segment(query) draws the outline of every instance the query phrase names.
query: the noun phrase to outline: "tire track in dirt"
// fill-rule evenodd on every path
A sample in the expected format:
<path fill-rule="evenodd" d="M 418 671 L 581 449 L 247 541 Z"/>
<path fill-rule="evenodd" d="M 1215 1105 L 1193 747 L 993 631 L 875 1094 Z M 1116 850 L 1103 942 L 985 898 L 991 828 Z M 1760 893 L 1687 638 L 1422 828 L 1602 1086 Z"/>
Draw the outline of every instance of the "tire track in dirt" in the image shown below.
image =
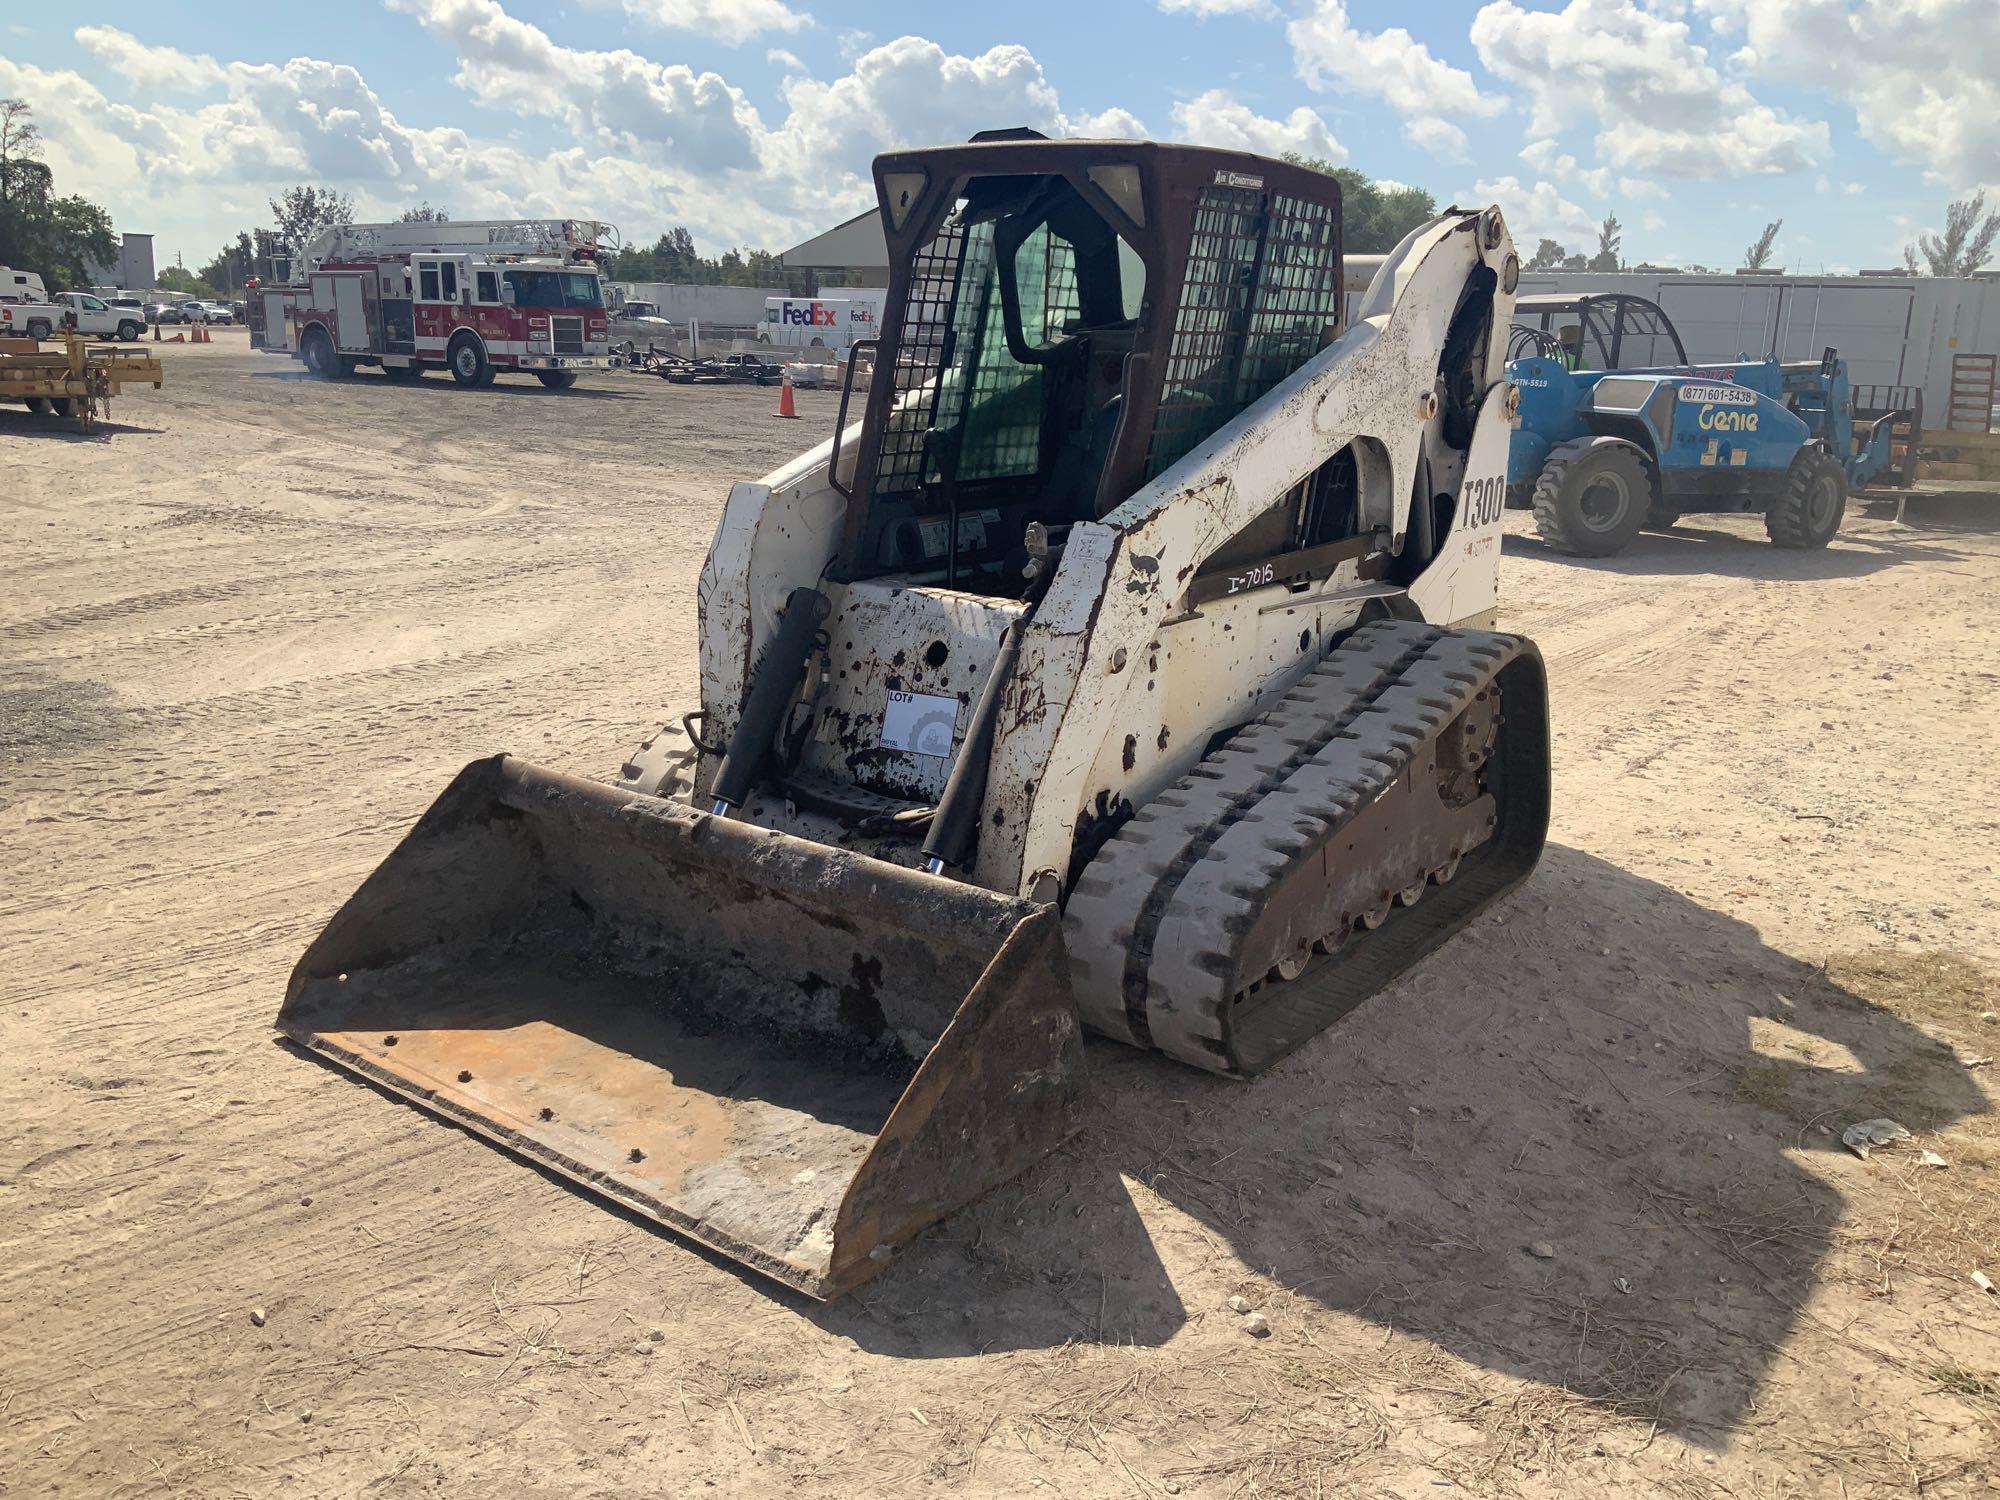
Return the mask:
<path fill-rule="evenodd" d="M 177 645 L 205 645 L 278 627 L 321 624 L 340 619 L 367 621 L 391 611 L 438 598 L 440 562 L 411 560 L 406 577 L 385 580 L 379 570 L 356 570 L 345 575 L 318 573 L 321 582 L 332 583 L 343 577 L 369 579 L 367 591 L 320 588 L 305 602 L 272 612 L 205 619 L 89 642 L 93 656 L 115 660 L 119 654 Z M 269 594 L 270 580 L 217 589 L 197 596 L 193 590 L 124 598 L 99 605 L 78 606 L 11 627 L 0 626 L 0 637 L 35 639 L 126 621 L 136 616 Z M 525 599 L 550 581 L 580 574 L 603 577 L 606 569 L 588 557 L 555 559 L 532 558 L 489 568 L 463 570 L 453 567 L 447 580 L 450 593 L 491 590 L 476 607 L 494 612 Z M 15 655 L 16 664 L 74 661 L 77 643 L 66 639 L 39 655 Z M 472 602 L 468 599 L 453 609 L 454 615 Z"/>

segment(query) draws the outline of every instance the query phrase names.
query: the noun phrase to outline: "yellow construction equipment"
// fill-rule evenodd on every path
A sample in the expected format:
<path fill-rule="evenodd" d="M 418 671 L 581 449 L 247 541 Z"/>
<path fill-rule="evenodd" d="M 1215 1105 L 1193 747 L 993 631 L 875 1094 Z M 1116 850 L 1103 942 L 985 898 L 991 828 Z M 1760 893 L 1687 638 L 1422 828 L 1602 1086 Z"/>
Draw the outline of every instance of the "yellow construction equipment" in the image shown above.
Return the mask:
<path fill-rule="evenodd" d="M 43 348 L 36 340 L 23 338 L 0 339 L 0 401 L 20 400 L 33 412 L 73 420 L 79 432 L 89 433 L 99 415 L 108 415 L 109 402 L 127 385 L 148 384 L 157 390 L 163 383 L 163 369 L 158 357 L 139 349 L 87 343 L 79 334 L 66 331 L 57 348 Z"/>

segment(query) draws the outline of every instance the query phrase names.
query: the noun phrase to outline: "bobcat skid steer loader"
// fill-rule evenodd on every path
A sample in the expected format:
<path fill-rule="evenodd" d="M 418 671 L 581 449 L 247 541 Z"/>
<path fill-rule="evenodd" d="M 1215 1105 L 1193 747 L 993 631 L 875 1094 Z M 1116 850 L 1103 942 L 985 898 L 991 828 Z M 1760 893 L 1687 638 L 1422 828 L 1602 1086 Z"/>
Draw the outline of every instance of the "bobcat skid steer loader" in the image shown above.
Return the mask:
<path fill-rule="evenodd" d="M 1398 245 L 1350 322 L 1345 316 L 1338 183 L 1312 170 L 1238 153 L 1128 142 L 1054 141 L 1020 130 L 879 157 L 874 168 L 892 270 L 880 341 L 849 363 L 837 436 L 760 481 L 732 487 L 700 581 L 699 702 L 637 750 L 614 785 L 501 756 L 469 765 L 302 957 L 278 1022 L 298 1042 L 547 1168 L 820 1299 L 854 1288 L 924 1227 L 1031 1164 L 1078 1127 L 1085 1081 L 1079 1025 L 1216 1072 L 1248 1078 L 1304 1043 L 1526 876 L 1546 835 L 1548 767 L 1544 670 L 1531 643 L 1491 632 L 1513 396 L 1501 373 L 1519 264 L 1498 211 L 1447 211 Z"/>

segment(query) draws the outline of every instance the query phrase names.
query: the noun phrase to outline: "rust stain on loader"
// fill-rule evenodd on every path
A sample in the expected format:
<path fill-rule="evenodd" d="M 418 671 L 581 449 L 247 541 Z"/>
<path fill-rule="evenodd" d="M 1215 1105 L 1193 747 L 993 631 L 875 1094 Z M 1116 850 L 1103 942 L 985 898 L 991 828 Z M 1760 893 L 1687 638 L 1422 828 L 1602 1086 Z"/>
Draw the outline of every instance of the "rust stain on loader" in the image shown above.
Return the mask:
<path fill-rule="evenodd" d="M 832 1298 L 875 1275 L 903 1241 L 1034 1162 L 1079 1127 L 1085 1071 L 1055 909 L 500 757 L 469 765 L 299 961 L 277 1024 L 290 1037 L 369 1081 L 816 1298 Z"/>

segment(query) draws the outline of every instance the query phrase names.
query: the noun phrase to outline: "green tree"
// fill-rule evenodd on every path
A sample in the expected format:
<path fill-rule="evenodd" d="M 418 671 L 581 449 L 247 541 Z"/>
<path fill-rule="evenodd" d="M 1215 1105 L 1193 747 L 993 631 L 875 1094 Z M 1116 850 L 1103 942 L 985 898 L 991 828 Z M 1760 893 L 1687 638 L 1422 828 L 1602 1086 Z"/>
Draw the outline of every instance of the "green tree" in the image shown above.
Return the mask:
<path fill-rule="evenodd" d="M 426 201 L 417 206 L 406 210 L 397 216 L 397 222 L 411 223 L 416 222 L 447 223 L 450 218 L 448 211 L 442 208 L 434 208 Z"/>
<path fill-rule="evenodd" d="M 247 232 L 239 232 L 234 242 L 225 246 L 210 260 L 199 268 L 197 273 L 201 280 L 218 289 L 234 291 L 244 288 L 253 272 L 253 251 L 251 237 Z"/>
<path fill-rule="evenodd" d="M 2000 233 L 2000 213 L 1986 211 L 1986 196 L 1983 188 L 1968 198 L 1954 201 L 1948 206 L 1945 231 L 1940 235 L 1923 235 L 1905 251 L 1905 266 L 1916 275 L 1919 254 L 1931 276 L 1965 277 L 1982 268 L 1992 256 Z"/>
<path fill-rule="evenodd" d="M 302 254 L 322 231 L 330 227 L 354 222 L 353 203 L 350 196 L 329 188 L 304 185 L 287 189 L 280 198 L 269 200 L 276 238 L 295 253 Z"/>
<path fill-rule="evenodd" d="M 0 263 L 40 272 L 52 292 L 89 283 L 89 266 L 109 264 L 118 258 L 118 246 L 107 211 L 82 196 L 56 196 L 52 171 L 40 158 L 39 134 L 29 106 L 19 99 L 0 100 Z"/>
<path fill-rule="evenodd" d="M 1334 177 L 1340 183 L 1342 203 L 1342 241 L 1345 254 L 1385 253 L 1393 249 L 1407 233 L 1437 215 L 1436 199 L 1424 189 L 1396 184 L 1377 183 L 1355 168 L 1337 166 L 1325 160 L 1288 152 L 1283 159 Z"/>
<path fill-rule="evenodd" d="M 1552 239 L 1544 237 L 1540 239 L 1536 251 L 1527 264 L 1525 269 L 1538 271 L 1559 268 L 1570 254 L 1563 245 Z"/>
<path fill-rule="evenodd" d="M 212 258 L 198 269 L 198 276 L 214 288 L 235 292 L 245 289 L 251 277 L 268 278 L 273 274 L 272 265 L 274 254 L 280 257 L 284 254 L 271 231 L 260 229 L 249 232 L 239 232 L 233 243 L 226 245 Z"/>
<path fill-rule="evenodd" d="M 180 266 L 167 266 L 158 271 L 156 277 L 158 288 L 163 291 L 206 300 L 216 298 L 220 294 L 218 288 L 205 278 L 199 277 Z"/>
<path fill-rule="evenodd" d="M 793 294 L 805 294 L 809 288 L 809 275 L 805 270 L 785 266 L 779 254 L 765 250 L 740 250 L 733 247 L 715 258 L 701 256 L 688 229 L 677 225 L 661 235 L 650 247 L 622 249 L 606 257 L 601 264 L 607 276 L 618 281 L 678 284 L 755 286 Z M 836 285 L 832 278 L 821 278 L 821 287 Z"/>
<path fill-rule="evenodd" d="M 29 178 L 41 178 L 40 191 L 44 193 L 52 175 L 40 161 L 39 129 L 33 121 L 31 107 L 20 99 L 0 99 L 0 208 L 5 208 L 29 189 Z"/>
<path fill-rule="evenodd" d="M 1776 236 L 1782 225 L 1783 219 L 1768 222 L 1757 239 L 1744 252 L 1743 270 L 1764 271 L 1769 267 Z"/>
<path fill-rule="evenodd" d="M 1590 258 L 1586 268 L 1593 271 L 1615 272 L 1621 269 L 1622 226 L 1614 213 L 1607 215 L 1600 227 L 1599 247 L 1595 255 Z"/>

